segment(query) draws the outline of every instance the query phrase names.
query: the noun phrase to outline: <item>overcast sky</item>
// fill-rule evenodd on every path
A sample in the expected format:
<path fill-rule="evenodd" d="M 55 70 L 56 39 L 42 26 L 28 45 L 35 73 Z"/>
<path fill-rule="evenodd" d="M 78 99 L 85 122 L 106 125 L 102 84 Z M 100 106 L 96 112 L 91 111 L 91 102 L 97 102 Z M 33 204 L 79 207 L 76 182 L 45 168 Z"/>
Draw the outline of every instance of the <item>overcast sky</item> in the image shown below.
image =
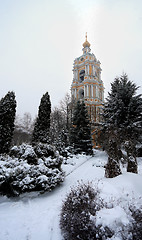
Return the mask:
<path fill-rule="evenodd" d="M 56 106 L 70 89 L 73 75 L 72 71 L 74 59 L 82 54 L 82 45 L 85 40 L 85 33 L 88 32 L 88 40 L 91 45 L 91 50 L 101 63 L 102 73 L 102 79 L 105 85 L 105 97 L 110 89 L 110 84 L 116 76 L 120 76 L 125 71 L 128 75 L 130 80 L 134 81 L 137 85 L 142 86 L 142 0 L 0 0 L 0 98 L 4 96 L 8 91 L 14 91 L 16 95 L 17 105 L 17 114 L 22 115 L 26 112 L 30 112 L 33 117 L 37 114 L 40 101 L 43 94 L 48 91 L 51 97 L 52 106 Z M 141 94 L 142 88 L 139 91 Z"/>

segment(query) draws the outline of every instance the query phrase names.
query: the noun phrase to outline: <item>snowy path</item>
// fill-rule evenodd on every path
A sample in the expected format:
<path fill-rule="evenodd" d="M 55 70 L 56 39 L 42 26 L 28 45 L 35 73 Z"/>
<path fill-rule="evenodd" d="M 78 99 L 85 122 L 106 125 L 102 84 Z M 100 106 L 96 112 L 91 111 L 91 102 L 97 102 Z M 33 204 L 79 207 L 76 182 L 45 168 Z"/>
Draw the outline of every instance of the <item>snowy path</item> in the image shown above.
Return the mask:
<path fill-rule="evenodd" d="M 92 157 L 88 157 L 90 158 L 84 159 L 86 160 L 82 162 L 76 166 L 70 171 L 68 172 L 70 173 L 66 173 L 65 177 L 66 175 L 66 177 L 73 173 L 75 170 L 79 168 L 83 165 L 88 161 L 91 159 L 92 159 Z"/>
<path fill-rule="evenodd" d="M 95 165 L 95 162 L 99 163 L 104 157 L 101 157 L 105 153 L 97 151 L 96 155 L 92 158 L 87 160 L 83 160 L 78 166 L 70 166 L 70 174 L 67 175 L 63 184 L 55 189 L 53 192 L 44 194 L 34 198 L 30 197 L 28 199 L 27 195 L 23 196 L 16 200 L 9 200 L 0 198 L 0 224 L 1 228 L 0 233 L 0 240 L 54 240 L 62 240 L 61 235 L 59 227 L 59 216 L 62 203 L 62 200 L 64 200 L 66 193 L 70 191 L 70 187 L 77 184 L 77 181 L 83 180 L 84 181 L 90 181 L 97 178 L 98 180 L 104 176 L 104 169 L 100 167 L 92 166 Z"/>
<path fill-rule="evenodd" d="M 18 198 L 11 199 L 11 200 L 4 197 L 0 197 L 0 240 L 62 240 L 59 226 L 60 212 L 62 202 L 65 198 L 71 187 L 77 185 L 79 181 L 83 180 L 83 182 L 86 182 L 94 180 L 102 180 L 98 183 L 100 183 L 102 192 L 101 198 L 110 201 L 121 198 L 121 203 L 127 206 L 127 200 L 133 203 L 134 202 L 134 198 L 136 195 L 141 202 L 142 194 L 142 189 L 141 185 L 142 179 L 142 158 L 139 158 L 139 174 L 127 173 L 125 172 L 121 175 L 117 177 L 112 179 L 108 179 L 104 178 L 104 167 L 103 167 L 106 162 L 107 157 L 105 153 L 100 151 L 96 151 L 95 156 L 91 158 L 90 157 L 82 156 L 81 155 L 75 158 L 69 159 L 68 164 L 64 164 L 63 168 L 66 172 L 66 177 L 64 182 L 60 186 L 55 188 L 51 193 L 46 193 L 38 196 L 38 193 L 24 194 Z M 120 221 L 126 216 L 126 212 L 122 211 L 123 214 L 118 214 L 117 208 L 113 208 L 114 214 L 111 214 L 111 208 L 110 213 L 111 218 L 107 219 L 107 221 L 111 220 L 114 224 L 115 222 L 115 217 L 119 216 L 118 217 Z M 102 215 L 102 221 L 106 222 L 105 218 L 106 214 Z M 117 204 L 120 201 L 116 201 Z"/>

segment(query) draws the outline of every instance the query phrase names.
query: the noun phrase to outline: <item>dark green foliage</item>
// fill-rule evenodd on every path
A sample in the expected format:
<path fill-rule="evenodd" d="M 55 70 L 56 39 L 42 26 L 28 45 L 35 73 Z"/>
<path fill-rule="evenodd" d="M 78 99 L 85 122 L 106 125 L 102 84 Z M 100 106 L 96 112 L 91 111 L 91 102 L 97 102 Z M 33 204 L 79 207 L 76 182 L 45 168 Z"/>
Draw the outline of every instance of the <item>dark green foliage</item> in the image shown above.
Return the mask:
<path fill-rule="evenodd" d="M 135 95 L 138 88 L 133 82 L 128 80 L 128 75 L 124 74 L 120 77 L 115 79 L 111 86 L 111 92 L 110 92 L 105 105 L 104 114 L 105 123 L 102 131 L 104 135 L 102 139 L 104 139 L 103 144 L 106 150 L 110 147 L 108 144 L 110 139 L 112 139 L 112 131 L 115 136 L 115 140 L 117 144 L 116 149 L 117 147 L 117 156 L 119 157 L 119 161 L 122 155 L 123 154 L 119 154 L 121 150 L 121 146 L 126 142 L 132 142 L 134 147 L 139 140 L 142 133 L 142 100 L 141 95 Z M 127 158 L 130 163 L 131 167 L 131 171 L 137 172 L 136 167 L 137 165 L 135 156 L 132 151 L 130 152 L 127 151 L 128 156 Z M 110 152 L 109 156 L 110 160 L 115 158 L 113 157 Z M 129 161 L 132 160 L 131 155 L 135 161 Z M 134 164 L 134 167 L 131 165 Z M 111 167 L 108 168 L 111 169 Z"/>
<path fill-rule="evenodd" d="M 105 106 L 104 115 L 107 126 L 113 126 L 118 132 L 119 130 L 119 135 L 122 140 L 122 141 L 127 140 L 131 138 L 136 141 L 141 134 L 142 120 L 142 100 L 141 95 L 136 95 L 136 92 L 138 88 L 134 83 L 128 80 L 128 76 L 125 74 L 120 77 L 121 78 L 116 78 L 114 81 L 111 85 L 111 92 L 110 92 Z"/>
<path fill-rule="evenodd" d="M 50 97 L 48 93 L 49 92 L 45 93 L 41 99 L 40 105 L 39 107 L 38 116 L 35 125 L 32 138 L 32 144 L 35 144 L 39 142 L 44 143 L 49 143 L 49 136 L 50 122 L 51 106 Z"/>
<path fill-rule="evenodd" d="M 13 92 L 8 92 L 5 96 L 5 97 L 0 100 L 0 154 L 3 153 L 8 153 L 8 151 L 9 151 L 12 138 L 14 129 L 14 123 L 16 110 L 16 106 L 15 93 Z"/>
<path fill-rule="evenodd" d="M 4 195 L 11 196 L 16 196 L 20 194 L 25 192 L 38 191 L 50 191 L 64 180 L 64 173 L 61 168 L 61 166 L 63 159 L 55 149 L 52 145 L 44 144 L 39 143 L 33 147 L 30 145 L 23 144 L 19 146 L 14 146 L 10 151 L 10 155 L 0 155 L 0 163 L 1 161 L 0 170 L 0 193 Z"/>
<path fill-rule="evenodd" d="M 72 145 L 73 145 L 75 153 L 76 154 L 85 152 L 87 154 L 92 154 L 92 145 L 91 134 L 91 130 L 89 121 L 88 117 L 88 113 L 85 105 L 84 102 L 81 102 L 81 103 L 78 101 L 74 109 L 73 117 L 72 121 L 72 125 L 70 135 L 70 140 Z"/>

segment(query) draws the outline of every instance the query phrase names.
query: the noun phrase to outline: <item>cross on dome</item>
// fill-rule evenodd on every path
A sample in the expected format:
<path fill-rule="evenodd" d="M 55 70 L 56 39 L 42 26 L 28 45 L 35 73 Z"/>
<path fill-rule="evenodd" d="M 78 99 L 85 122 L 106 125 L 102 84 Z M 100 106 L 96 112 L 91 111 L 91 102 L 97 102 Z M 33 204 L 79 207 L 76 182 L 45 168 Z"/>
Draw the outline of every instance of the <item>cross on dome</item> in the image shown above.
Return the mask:
<path fill-rule="evenodd" d="M 87 31 L 85 36 L 86 38 L 86 42 L 87 40 Z"/>

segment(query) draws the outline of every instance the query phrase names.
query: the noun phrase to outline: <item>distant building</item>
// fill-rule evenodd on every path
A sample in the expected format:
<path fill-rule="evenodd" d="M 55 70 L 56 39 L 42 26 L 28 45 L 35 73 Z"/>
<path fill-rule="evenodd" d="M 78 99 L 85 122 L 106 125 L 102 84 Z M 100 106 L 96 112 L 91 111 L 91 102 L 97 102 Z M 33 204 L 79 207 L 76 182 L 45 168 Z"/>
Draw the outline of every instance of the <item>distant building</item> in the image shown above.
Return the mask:
<path fill-rule="evenodd" d="M 101 115 L 103 107 L 104 101 L 104 89 L 103 82 L 101 79 L 101 73 L 100 62 L 98 61 L 93 53 L 91 53 L 90 44 L 87 40 L 87 32 L 86 34 L 86 40 L 83 44 L 83 54 L 79 57 L 74 60 L 73 69 L 73 79 L 71 87 L 71 93 L 72 101 L 74 102 L 79 100 L 83 100 L 88 109 L 88 114 L 90 119 L 93 144 L 94 147 L 100 147 L 97 141 L 101 122 L 102 122 L 102 117 Z"/>

